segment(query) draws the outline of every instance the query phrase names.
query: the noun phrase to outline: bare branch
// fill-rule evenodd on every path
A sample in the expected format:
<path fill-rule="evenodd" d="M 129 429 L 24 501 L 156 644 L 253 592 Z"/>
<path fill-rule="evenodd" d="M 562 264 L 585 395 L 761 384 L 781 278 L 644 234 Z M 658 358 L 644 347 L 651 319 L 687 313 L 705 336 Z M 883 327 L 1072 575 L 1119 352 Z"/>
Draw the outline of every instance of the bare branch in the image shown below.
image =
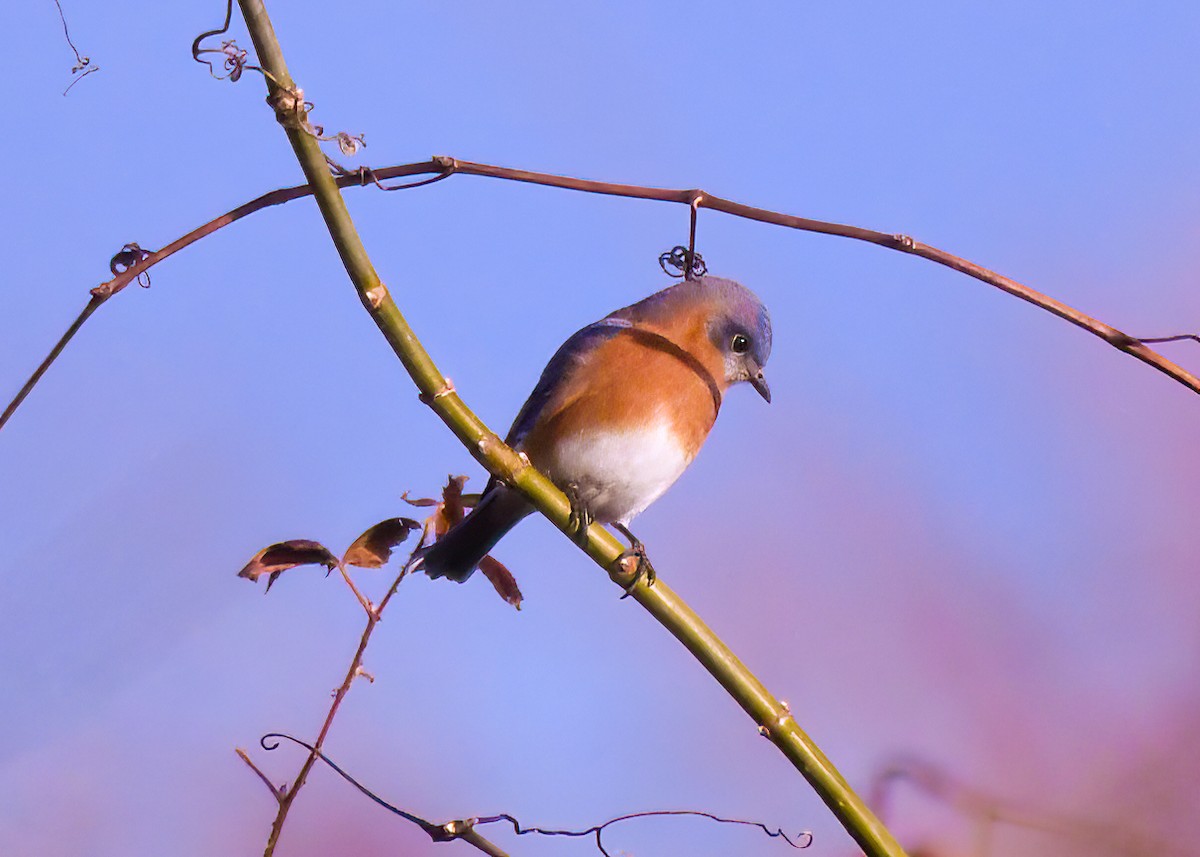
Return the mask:
<path fill-rule="evenodd" d="M 279 808 L 272 825 L 264 855 L 268 857 L 273 854 L 287 817 L 298 794 L 305 784 L 308 775 L 319 756 L 322 747 L 340 707 L 354 680 L 361 672 L 364 653 L 387 599 L 373 611 L 368 610 L 367 623 L 342 684 L 335 690 L 332 702 L 314 744 L 310 746 L 310 752 L 291 785 L 279 797 Z M 388 598 L 395 591 L 406 572 L 403 568 L 388 592 Z M 272 749 L 263 743 L 264 749 Z"/>
<path fill-rule="evenodd" d="M 906 235 L 885 233 L 854 226 L 805 218 L 750 206 L 712 195 L 700 190 L 670 190 L 592 181 L 472 163 L 441 157 L 433 160 L 449 170 L 588 192 L 686 204 L 695 208 L 706 208 L 743 218 L 805 231 L 859 240 L 918 256 L 963 273 L 1041 308 L 1097 336 L 1117 348 L 1152 366 L 1195 392 L 1200 393 L 1200 378 L 1186 371 L 1148 347 L 1141 341 L 1029 287 L 960 257 L 917 241 Z"/>
<path fill-rule="evenodd" d="M 107 298 L 93 295 L 87 304 L 60 339 L 22 387 L 0 416 L 0 430 L 5 425 L 47 370 L 86 321 Z"/>
<path fill-rule="evenodd" d="M 245 750 L 239 747 L 234 749 L 237 754 L 251 769 L 262 781 L 268 788 L 277 802 L 281 801 L 282 797 L 286 790 L 284 787 L 276 787 L 257 765 L 253 761 Z"/>
<path fill-rule="evenodd" d="M 1048 296 L 976 264 L 903 235 L 890 234 L 837 223 L 815 220 L 752 207 L 695 190 L 674 190 L 587 180 L 471 162 L 439 156 L 427 161 L 373 169 L 365 166 L 353 171 L 340 170 L 334 180 L 339 188 L 375 186 L 383 190 L 405 190 L 437 182 L 456 174 L 483 176 L 592 193 L 683 204 L 696 208 L 708 208 L 735 216 L 800 230 L 854 239 L 918 256 L 959 271 L 1039 307 L 1087 331 L 1158 370 L 1194 392 L 1200 393 L 1200 378 L 1150 348 L 1147 344 L 1192 339 L 1200 341 L 1200 335 L 1189 334 L 1156 338 L 1135 338 Z M 208 235 L 254 212 L 313 194 L 312 186 L 307 184 L 270 191 L 202 225 L 159 250 L 147 253 L 131 267 L 92 290 L 93 296 L 106 298 L 118 293 L 153 266 Z M 0 429 L 82 322 L 77 321 L 3 414 Z M 382 185 L 382 181 L 393 178 L 433 173 L 431 179 L 393 186 Z M 83 319 L 97 307 L 89 304 Z"/>
<path fill-rule="evenodd" d="M 387 604 L 410 569 L 410 562 L 404 563 L 379 604 L 373 606 L 353 581 L 346 568 L 347 562 L 340 560 L 319 542 L 305 539 L 295 539 L 271 545 L 259 551 L 238 575 L 254 580 L 265 574 L 271 582 L 283 572 L 302 565 L 323 565 L 329 571 L 336 567 L 366 614 L 366 624 L 341 684 L 333 693 L 333 698 L 315 742 L 311 745 L 290 738 L 308 748 L 310 753 L 289 787 L 276 788 L 241 748 L 236 752 L 271 789 L 279 804 L 265 851 L 266 857 L 273 854 L 291 807 L 317 759 L 321 757 L 321 749 L 344 699 L 355 679 L 362 677 L 373 683 L 375 679 L 363 666 L 365 650 Z M 390 558 L 392 549 L 407 538 L 408 534 L 421 529 L 421 525 L 407 517 L 387 520 L 368 529 L 354 544 L 358 547 L 359 559 L 367 559 L 378 567 Z M 265 749 L 274 749 L 278 744 L 268 746 L 269 734 L 260 741 Z M 423 537 L 413 548 L 414 554 L 424 546 Z"/>

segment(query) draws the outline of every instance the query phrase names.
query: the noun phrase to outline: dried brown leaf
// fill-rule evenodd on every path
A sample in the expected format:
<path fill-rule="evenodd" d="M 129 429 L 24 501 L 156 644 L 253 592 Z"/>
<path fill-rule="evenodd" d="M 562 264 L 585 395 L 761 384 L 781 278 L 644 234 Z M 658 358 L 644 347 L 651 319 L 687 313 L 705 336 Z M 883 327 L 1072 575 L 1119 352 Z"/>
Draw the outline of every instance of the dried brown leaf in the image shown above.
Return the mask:
<path fill-rule="evenodd" d="M 478 503 L 480 494 L 463 494 L 462 489 L 468 476 L 448 476 L 440 501 L 430 498 L 411 499 L 406 491 L 400 498 L 414 507 L 434 507 L 434 511 L 423 521 L 423 532 L 420 545 L 426 545 L 440 538 L 464 517 L 465 511 Z"/>
<path fill-rule="evenodd" d="M 368 568 L 379 568 L 389 560 L 393 549 L 405 540 L 411 531 L 421 529 L 421 525 L 416 521 L 408 518 L 400 517 L 383 520 L 371 527 L 358 537 L 347 550 L 343 558 L 345 564 Z"/>
<path fill-rule="evenodd" d="M 295 539 L 270 545 L 257 553 L 237 575 L 255 581 L 264 574 L 269 575 L 266 590 L 268 591 L 279 575 L 288 570 L 303 565 L 322 565 L 326 567 L 327 573 L 338 566 L 339 561 L 327 548 L 318 542 L 305 539 Z"/>
<path fill-rule="evenodd" d="M 423 498 L 411 499 L 406 491 L 401 496 L 402 500 L 412 506 L 417 507 L 430 507 L 438 505 L 439 501 L 432 498 Z"/>
<path fill-rule="evenodd" d="M 478 567 L 480 572 L 484 574 L 494 587 L 499 595 L 508 603 L 520 610 L 523 597 L 514 576 L 505 566 L 489 554 L 480 563 Z"/>
<path fill-rule="evenodd" d="M 441 538 L 449 529 L 463 519 L 465 513 L 462 501 L 462 489 L 468 477 L 464 476 L 449 476 L 442 493 L 442 500 L 434 514 L 434 531 L 437 538 Z"/>

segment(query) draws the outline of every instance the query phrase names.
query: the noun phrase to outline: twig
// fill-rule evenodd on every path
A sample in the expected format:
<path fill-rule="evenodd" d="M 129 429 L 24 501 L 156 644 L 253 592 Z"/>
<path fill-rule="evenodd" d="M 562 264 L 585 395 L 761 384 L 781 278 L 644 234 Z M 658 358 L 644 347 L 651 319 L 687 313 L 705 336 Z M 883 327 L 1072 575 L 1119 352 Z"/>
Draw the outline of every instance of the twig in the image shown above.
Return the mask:
<path fill-rule="evenodd" d="M 384 610 L 410 569 L 408 562 L 403 565 L 378 605 L 372 605 L 353 582 L 346 570 L 344 562 L 338 562 L 337 566 L 344 580 L 367 615 L 367 622 L 342 683 L 334 693 L 332 702 L 315 742 L 311 745 L 289 736 L 283 736 L 309 749 L 309 754 L 289 788 L 274 789 L 279 805 L 264 854 L 268 857 L 273 853 L 292 805 L 306 781 L 308 775 L 318 758 L 323 758 L 321 750 L 342 702 L 357 677 L 364 676 L 373 682 L 373 677 L 362 668 L 364 654 L 374 629 L 381 619 Z M 270 781 L 250 761 L 240 748 L 238 752 L 266 783 Z M 422 536 L 413 549 L 414 554 L 424 547 L 426 537 Z M 263 738 L 261 742 L 264 749 L 274 749 L 265 742 L 272 734 Z"/>
<path fill-rule="evenodd" d="M 99 66 L 92 66 L 90 57 L 82 56 L 70 37 L 67 23 L 60 0 L 55 0 L 66 40 L 76 57 L 76 64 L 71 70 L 73 75 L 83 72 L 63 91 L 62 95 L 66 96 L 77 83 L 89 74 L 100 70 Z"/>
<path fill-rule="evenodd" d="M 468 836 L 474 825 L 473 820 L 463 820 L 437 824 L 391 804 L 364 786 L 322 752 L 320 748 L 284 733 L 268 733 L 260 738 L 260 746 L 269 751 L 277 749 L 280 745 L 279 739 L 287 740 L 309 750 L 309 759 L 318 758 L 359 791 L 377 804 L 421 828 L 435 842 L 445 842 L 457 839 L 464 839 L 486 853 L 500 857 L 508 857 L 503 851 L 482 836 Z"/>
<path fill-rule="evenodd" d="M 85 307 L 19 391 L 0 416 L 0 430 L 5 425 L 54 361 L 86 321 L 108 297 L 93 295 Z"/>
<path fill-rule="evenodd" d="M 1149 338 L 1144 336 L 1137 341 L 1144 343 L 1164 343 L 1191 340 L 1200 343 L 1200 335 L 1194 334 L 1181 334 L 1170 336 Z"/>
<path fill-rule="evenodd" d="M 284 733 L 268 733 L 259 740 L 264 749 L 273 750 L 280 746 L 278 739 L 284 739 L 306 748 L 345 780 L 378 805 L 418 826 L 437 843 L 454 839 L 470 839 L 469 833 L 482 825 L 504 822 L 510 823 L 515 834 L 573 838 L 594 837 L 598 848 L 604 857 L 611 857 L 603 843 L 602 833 L 610 827 L 637 819 L 665 817 L 689 817 L 706 819 L 717 823 L 757 828 L 769 838 L 779 839 L 794 849 L 805 849 L 812 844 L 813 838 L 810 832 L 802 831 L 793 839 L 780 828 L 772 828 L 761 822 L 730 818 L 699 810 L 652 810 L 624 814 L 584 829 L 556 829 L 522 825 L 518 819 L 507 813 L 484 817 L 474 817 L 437 824 L 396 806 L 366 787 L 326 755 L 305 742 Z M 504 853 L 497 850 L 486 853 Z"/>
<path fill-rule="evenodd" d="M 0 417 L 0 430 L 2 428 L 86 320 L 106 300 L 124 289 L 150 268 L 188 246 L 220 229 L 254 212 L 312 194 L 311 188 L 306 185 L 268 192 L 211 220 L 160 249 L 146 254 L 135 263 L 116 273 L 114 277 L 91 290 L 91 299 L 83 311 L 18 393 Z"/>
<path fill-rule="evenodd" d="M 260 768 L 259 769 L 245 750 L 239 747 L 234 750 L 237 754 L 251 769 L 262 781 L 268 788 L 277 802 L 281 801 L 282 797 L 286 790 L 284 787 L 276 787 Z"/>
<path fill-rule="evenodd" d="M 350 589 L 360 604 L 369 616 L 373 615 L 377 615 L 377 611 L 366 597 L 362 593 L 354 583 L 345 567 L 344 563 L 339 562 L 337 567 L 344 581 Z"/>
<path fill-rule="evenodd" d="M 289 71 L 262 0 L 238 0 L 260 63 L 268 72 L 268 101 L 274 108 L 308 182 L 313 186 L 316 200 L 332 240 L 361 301 L 431 407 L 488 471 L 519 489 L 535 507 L 565 533 L 571 529 L 569 501 L 559 489 L 508 446 L 470 411 L 430 358 L 375 271 L 317 142 L 304 131 L 305 107 Z M 757 722 L 761 732 L 770 738 L 794 764 L 850 834 L 870 857 L 897 857 L 905 852 L 790 715 L 788 711 L 661 579 L 651 588 L 644 580 L 633 587 L 617 561 L 625 549 L 611 534 L 594 526 L 583 549 L 682 642 Z"/>
<path fill-rule="evenodd" d="M 489 841 L 484 837 L 472 826 L 456 838 L 469 844 L 491 857 L 509 857 L 508 853 Z"/>
<path fill-rule="evenodd" d="M 314 744 L 310 748 L 310 752 L 291 785 L 280 793 L 278 810 L 274 820 L 263 857 L 269 857 L 273 854 L 290 809 L 316 761 L 320 756 L 322 747 L 342 702 L 356 677 L 360 674 L 365 649 L 387 603 L 406 574 L 407 569 L 403 567 L 381 602 L 374 610 L 367 609 L 367 622 L 343 682 L 334 693 L 332 702 Z M 362 601 L 362 595 L 355 590 L 355 594 Z"/>

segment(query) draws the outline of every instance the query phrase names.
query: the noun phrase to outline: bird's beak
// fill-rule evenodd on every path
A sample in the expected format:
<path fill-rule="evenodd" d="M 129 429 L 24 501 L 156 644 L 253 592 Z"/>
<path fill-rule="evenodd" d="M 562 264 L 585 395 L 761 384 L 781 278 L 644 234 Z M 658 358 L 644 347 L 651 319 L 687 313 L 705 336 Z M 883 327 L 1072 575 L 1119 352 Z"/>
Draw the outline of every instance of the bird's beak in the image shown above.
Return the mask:
<path fill-rule="evenodd" d="M 761 369 L 759 369 L 756 375 L 752 376 L 749 381 L 756 390 L 768 404 L 771 402 L 771 394 L 770 389 Z"/>

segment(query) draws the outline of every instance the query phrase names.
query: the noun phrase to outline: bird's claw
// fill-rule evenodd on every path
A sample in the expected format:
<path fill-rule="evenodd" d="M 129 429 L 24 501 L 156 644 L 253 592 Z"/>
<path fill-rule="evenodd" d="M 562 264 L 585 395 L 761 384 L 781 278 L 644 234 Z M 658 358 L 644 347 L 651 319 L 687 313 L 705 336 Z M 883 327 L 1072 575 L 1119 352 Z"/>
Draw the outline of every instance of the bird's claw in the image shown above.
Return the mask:
<path fill-rule="evenodd" d="M 577 486 L 572 484 L 567 487 L 566 494 L 570 502 L 570 515 L 568 521 L 568 528 L 573 539 L 580 547 L 586 546 L 588 539 L 588 530 L 594 520 L 594 516 L 583 502 L 579 496 Z"/>
<path fill-rule="evenodd" d="M 618 564 L 624 569 L 626 565 L 626 560 L 633 560 L 635 563 L 629 583 L 623 587 L 624 593 L 622 600 L 632 595 L 639 583 L 644 579 L 647 586 L 653 586 L 657 578 L 655 570 L 648 557 L 643 546 L 639 543 L 636 548 L 631 548 L 620 555 L 617 560 Z"/>
<path fill-rule="evenodd" d="M 631 580 L 624 588 L 625 593 L 621 599 L 629 597 L 640 582 L 645 579 L 647 586 L 653 586 L 657 578 L 655 570 L 648 557 L 644 544 L 623 525 L 618 523 L 613 526 L 630 541 L 630 548 L 621 554 L 617 559 L 618 564 L 624 571 L 627 559 L 635 562 Z"/>

